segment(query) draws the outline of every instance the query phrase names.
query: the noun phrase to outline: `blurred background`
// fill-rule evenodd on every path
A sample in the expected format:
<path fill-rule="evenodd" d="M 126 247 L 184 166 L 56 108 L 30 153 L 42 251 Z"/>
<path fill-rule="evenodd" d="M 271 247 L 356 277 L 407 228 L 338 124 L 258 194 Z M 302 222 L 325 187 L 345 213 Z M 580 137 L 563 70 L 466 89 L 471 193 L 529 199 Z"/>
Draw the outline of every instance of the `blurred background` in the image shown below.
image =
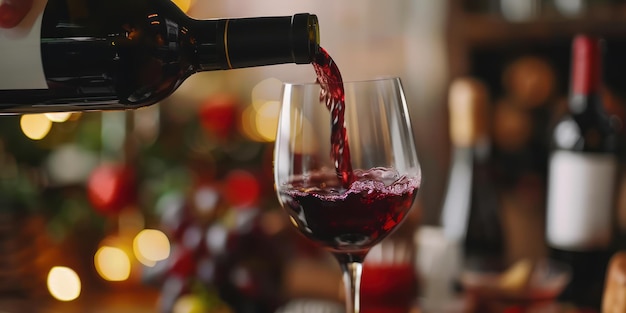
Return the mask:
<path fill-rule="evenodd" d="M 327 254 L 301 240 L 290 228 L 275 198 L 272 174 L 272 152 L 282 81 L 315 81 L 313 67 L 293 64 L 227 71 L 199 73 L 188 79 L 171 97 L 156 105 L 135 111 L 11 116 L 0 116 L 0 310 L 10 312 L 252 312 L 298 311 L 297 299 L 320 299 L 336 310 L 342 296 L 339 270 Z M 174 0 L 189 15 L 198 19 L 315 13 L 320 20 L 321 44 L 338 63 L 345 81 L 383 76 L 399 76 L 403 80 L 423 172 L 423 183 L 411 218 L 391 241 L 409 242 L 412 281 L 420 286 L 412 294 L 418 304 L 410 310 L 431 306 L 427 312 L 467 312 L 462 288 L 451 284 L 441 268 L 457 268 L 436 262 L 455 255 L 454 245 L 442 233 L 441 211 L 455 194 L 449 185 L 454 149 L 450 127 L 449 92 L 452 81 L 467 76 L 484 83 L 488 114 L 477 123 L 483 123 L 491 143 L 489 166 L 493 169 L 499 226 L 509 260 L 536 259 L 546 256 L 544 232 L 546 179 L 550 129 L 565 110 L 569 84 L 571 38 L 578 32 L 593 32 L 606 38 L 604 105 L 623 132 L 626 55 L 626 2 L 618 0 L 379 0 L 221 1 Z M 620 192 L 615 212 L 624 206 Z M 436 307 L 442 303 L 450 304 L 444 310 Z"/>

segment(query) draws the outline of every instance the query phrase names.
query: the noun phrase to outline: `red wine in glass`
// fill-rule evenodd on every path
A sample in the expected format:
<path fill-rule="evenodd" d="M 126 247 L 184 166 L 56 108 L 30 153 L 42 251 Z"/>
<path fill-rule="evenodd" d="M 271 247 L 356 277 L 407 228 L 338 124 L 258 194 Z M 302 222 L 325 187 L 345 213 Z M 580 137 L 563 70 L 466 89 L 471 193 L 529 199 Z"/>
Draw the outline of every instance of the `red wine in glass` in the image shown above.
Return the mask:
<path fill-rule="evenodd" d="M 317 81 L 321 86 L 320 101 L 324 103 L 331 113 L 331 156 L 335 161 L 335 165 L 337 174 L 345 188 L 348 188 L 354 179 L 352 171 L 352 167 L 350 159 L 350 152 L 344 118 L 345 106 L 345 95 L 342 77 L 337 65 L 326 50 L 320 47 L 319 51 L 315 56 L 313 63 L 314 68 L 317 75 Z"/>
<path fill-rule="evenodd" d="M 417 179 L 399 175 L 392 170 L 384 168 L 375 168 L 365 171 L 358 170 L 353 173 L 354 180 L 347 192 L 337 185 L 334 173 L 311 173 L 304 179 L 297 179 L 291 182 L 290 186 L 280 192 L 281 201 L 302 234 L 334 252 L 347 253 L 363 258 L 369 249 L 381 241 L 402 221 L 412 205 L 420 184 Z"/>

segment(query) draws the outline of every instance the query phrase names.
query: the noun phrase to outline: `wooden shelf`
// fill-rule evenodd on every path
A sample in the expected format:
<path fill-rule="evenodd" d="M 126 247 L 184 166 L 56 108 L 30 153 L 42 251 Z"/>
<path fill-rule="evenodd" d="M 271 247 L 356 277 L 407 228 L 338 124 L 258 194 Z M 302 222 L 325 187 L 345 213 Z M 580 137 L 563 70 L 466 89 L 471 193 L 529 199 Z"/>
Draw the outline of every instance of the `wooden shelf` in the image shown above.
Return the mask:
<path fill-rule="evenodd" d="M 452 23 L 451 27 L 459 27 L 450 31 L 459 31 L 462 39 L 466 41 L 468 45 L 505 44 L 517 41 L 542 41 L 551 40 L 555 38 L 570 37 L 577 33 L 584 32 L 598 34 L 607 37 L 626 37 L 626 16 L 615 14 L 609 17 L 598 18 L 594 17 L 575 18 L 549 17 L 540 17 L 527 22 L 511 22 L 497 16 L 473 14 L 464 14 L 457 23 Z"/>
<path fill-rule="evenodd" d="M 562 64 L 568 56 L 572 37 L 579 33 L 587 33 L 602 36 L 610 42 L 613 53 L 611 62 L 620 66 L 626 66 L 620 56 L 626 54 L 626 2 L 621 3 L 601 4 L 590 6 L 582 16 L 576 17 L 567 17 L 562 15 L 554 8 L 542 8 L 538 16 L 523 22 L 515 22 L 507 20 L 496 11 L 475 12 L 466 10 L 462 2 L 470 0 L 449 0 L 447 23 L 447 43 L 449 51 L 450 76 L 454 77 L 469 74 L 475 66 L 476 54 L 493 52 L 498 58 L 494 59 L 490 70 L 495 71 L 502 63 L 504 58 L 518 54 L 535 53 L 548 56 L 562 68 L 569 68 L 568 63 Z"/>

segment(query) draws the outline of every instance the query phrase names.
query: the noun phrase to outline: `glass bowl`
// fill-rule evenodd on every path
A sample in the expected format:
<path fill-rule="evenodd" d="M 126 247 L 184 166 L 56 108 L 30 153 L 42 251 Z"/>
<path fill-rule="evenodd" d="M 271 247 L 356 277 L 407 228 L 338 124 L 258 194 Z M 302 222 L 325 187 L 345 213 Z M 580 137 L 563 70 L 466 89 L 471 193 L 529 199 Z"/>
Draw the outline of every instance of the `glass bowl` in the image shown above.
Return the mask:
<path fill-rule="evenodd" d="M 460 283 L 473 306 L 478 307 L 475 312 L 496 312 L 509 307 L 520 306 L 525 307 L 542 303 L 549 303 L 554 301 L 563 290 L 571 278 L 571 270 L 568 265 L 551 259 L 543 258 L 537 260 L 523 259 L 508 266 L 501 266 L 502 262 L 483 260 L 475 260 L 468 262 L 460 278 Z"/>

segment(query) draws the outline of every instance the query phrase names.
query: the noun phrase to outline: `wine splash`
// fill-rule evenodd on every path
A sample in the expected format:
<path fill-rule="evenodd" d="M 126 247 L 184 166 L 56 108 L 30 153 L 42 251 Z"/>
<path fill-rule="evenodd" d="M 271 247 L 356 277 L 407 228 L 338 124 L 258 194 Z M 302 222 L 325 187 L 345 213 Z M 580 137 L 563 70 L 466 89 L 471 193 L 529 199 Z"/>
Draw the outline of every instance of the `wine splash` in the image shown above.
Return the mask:
<path fill-rule="evenodd" d="M 331 113 L 331 156 L 335 163 L 335 168 L 344 188 L 348 188 L 354 179 L 354 176 L 351 163 L 350 153 L 344 116 L 345 108 L 345 95 L 342 77 L 340 72 L 336 64 L 325 49 L 320 47 L 319 51 L 315 56 L 313 63 L 314 68 L 317 75 L 317 81 L 321 86 L 320 101 L 323 102 Z"/>

